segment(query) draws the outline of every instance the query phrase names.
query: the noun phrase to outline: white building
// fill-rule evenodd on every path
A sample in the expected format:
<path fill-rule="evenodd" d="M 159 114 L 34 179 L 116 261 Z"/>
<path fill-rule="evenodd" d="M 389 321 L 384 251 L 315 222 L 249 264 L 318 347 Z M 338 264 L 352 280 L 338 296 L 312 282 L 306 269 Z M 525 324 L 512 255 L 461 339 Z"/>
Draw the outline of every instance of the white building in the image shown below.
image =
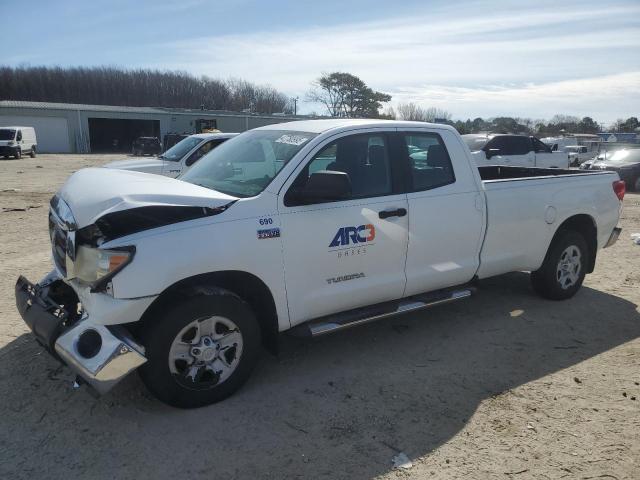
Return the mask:
<path fill-rule="evenodd" d="M 33 126 L 36 131 L 39 153 L 131 152 L 131 141 L 140 136 L 156 136 L 162 139 L 166 133 L 198 133 L 204 128 L 216 128 L 224 132 L 239 132 L 264 125 L 294 120 L 297 118 L 280 115 L 258 115 L 234 112 L 190 109 L 176 109 L 152 107 L 135 107 L 74 104 L 0 100 L 0 126 L 7 125 Z"/>

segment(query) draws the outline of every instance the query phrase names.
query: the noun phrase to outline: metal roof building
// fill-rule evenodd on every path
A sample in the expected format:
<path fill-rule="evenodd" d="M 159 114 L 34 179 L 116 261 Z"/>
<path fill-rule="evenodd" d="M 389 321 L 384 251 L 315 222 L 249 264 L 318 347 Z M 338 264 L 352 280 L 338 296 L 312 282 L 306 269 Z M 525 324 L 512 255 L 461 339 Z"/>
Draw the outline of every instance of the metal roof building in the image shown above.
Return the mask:
<path fill-rule="evenodd" d="M 130 152 L 132 140 L 141 136 L 155 136 L 161 139 L 168 133 L 200 133 L 203 129 L 216 128 L 224 132 L 239 132 L 269 124 L 294 120 L 297 118 L 280 115 L 260 115 L 236 112 L 190 109 L 177 109 L 153 107 L 137 107 L 75 104 L 2 100 L 0 104 L 0 126 L 7 125 L 32 126 L 36 131 L 39 152 L 48 153 Z"/>

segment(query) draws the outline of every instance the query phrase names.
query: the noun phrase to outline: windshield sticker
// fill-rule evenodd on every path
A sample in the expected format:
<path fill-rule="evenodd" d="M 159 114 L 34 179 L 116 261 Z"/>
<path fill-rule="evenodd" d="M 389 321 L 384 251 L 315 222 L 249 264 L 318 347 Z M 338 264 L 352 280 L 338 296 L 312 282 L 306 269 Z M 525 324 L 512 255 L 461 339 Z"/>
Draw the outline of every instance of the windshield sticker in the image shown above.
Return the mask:
<path fill-rule="evenodd" d="M 283 134 L 282 136 L 275 140 L 275 143 L 279 143 L 298 146 L 304 144 L 308 139 L 308 137 L 292 134 Z"/>

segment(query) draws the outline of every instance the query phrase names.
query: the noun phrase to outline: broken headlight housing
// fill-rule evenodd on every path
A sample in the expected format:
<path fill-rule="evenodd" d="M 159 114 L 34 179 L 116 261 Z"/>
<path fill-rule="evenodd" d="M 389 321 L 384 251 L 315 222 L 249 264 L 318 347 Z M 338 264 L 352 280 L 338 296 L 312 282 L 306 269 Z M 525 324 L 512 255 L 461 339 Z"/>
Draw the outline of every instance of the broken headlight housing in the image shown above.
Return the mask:
<path fill-rule="evenodd" d="M 105 287 L 111 278 L 128 265 L 132 260 L 135 253 L 135 247 L 131 246 L 108 249 L 95 248 L 83 245 L 77 247 L 74 265 L 74 273 L 76 278 L 82 282 L 91 286 L 92 291 L 98 291 Z"/>

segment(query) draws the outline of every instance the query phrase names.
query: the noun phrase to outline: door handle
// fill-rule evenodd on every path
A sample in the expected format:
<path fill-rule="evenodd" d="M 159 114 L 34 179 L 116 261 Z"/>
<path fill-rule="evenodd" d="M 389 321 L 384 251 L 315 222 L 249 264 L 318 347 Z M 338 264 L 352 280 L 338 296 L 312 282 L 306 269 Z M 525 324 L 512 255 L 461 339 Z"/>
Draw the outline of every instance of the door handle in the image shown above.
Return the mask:
<path fill-rule="evenodd" d="M 402 217 L 406 215 L 408 211 L 404 208 L 399 208 L 395 210 L 380 211 L 379 214 L 379 218 L 381 219 L 385 219 L 391 217 Z"/>

